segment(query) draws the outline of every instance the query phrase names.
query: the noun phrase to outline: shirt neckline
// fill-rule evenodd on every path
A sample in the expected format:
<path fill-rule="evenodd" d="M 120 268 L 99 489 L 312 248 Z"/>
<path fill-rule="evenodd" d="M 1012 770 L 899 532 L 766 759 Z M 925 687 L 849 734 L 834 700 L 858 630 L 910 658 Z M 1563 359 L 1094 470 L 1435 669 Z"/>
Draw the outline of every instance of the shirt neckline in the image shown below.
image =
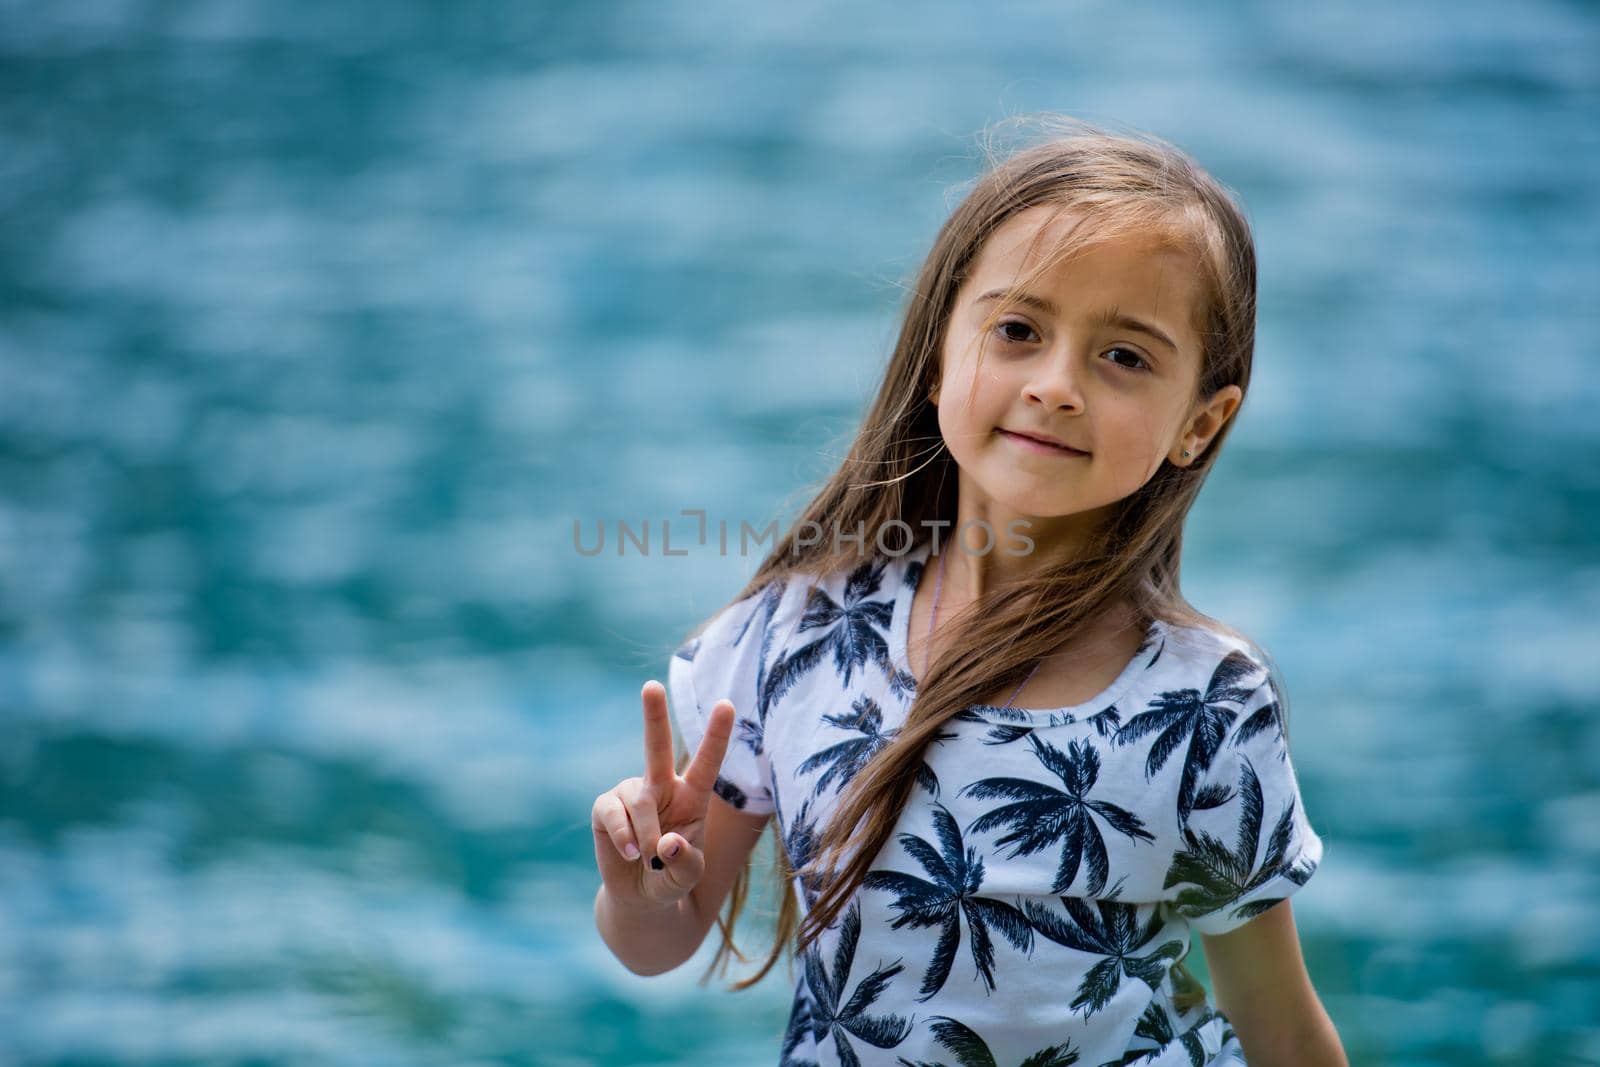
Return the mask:
<path fill-rule="evenodd" d="M 1006 723 L 1056 725 L 1074 722 L 1081 716 L 1097 714 L 1113 704 L 1136 679 L 1160 654 L 1170 634 L 1169 626 L 1162 619 L 1153 619 L 1147 628 L 1143 643 L 1115 679 L 1099 693 L 1081 703 L 1053 708 L 1006 707 L 981 703 L 969 705 L 966 710 L 987 720 Z M 907 652 L 911 605 L 922 578 L 927 574 L 932 545 L 929 541 L 898 558 L 900 565 L 896 572 L 896 592 L 891 621 L 891 656 L 895 668 L 911 681 L 910 692 L 915 693 L 917 680 L 910 666 Z M 911 574 L 913 564 L 917 565 L 915 575 Z"/>

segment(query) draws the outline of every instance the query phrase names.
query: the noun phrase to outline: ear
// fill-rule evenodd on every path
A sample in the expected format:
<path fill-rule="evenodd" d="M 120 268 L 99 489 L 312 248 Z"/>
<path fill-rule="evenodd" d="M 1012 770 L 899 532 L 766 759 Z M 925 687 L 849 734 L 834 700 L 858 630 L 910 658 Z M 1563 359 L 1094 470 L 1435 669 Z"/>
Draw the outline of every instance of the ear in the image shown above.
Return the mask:
<path fill-rule="evenodd" d="M 1221 388 L 1209 398 L 1200 404 L 1171 450 L 1169 461 L 1178 466 L 1188 466 L 1196 462 L 1209 444 L 1237 410 L 1243 398 L 1243 391 L 1236 385 L 1230 384 Z M 1182 455 L 1185 449 L 1190 454 L 1186 457 Z"/>

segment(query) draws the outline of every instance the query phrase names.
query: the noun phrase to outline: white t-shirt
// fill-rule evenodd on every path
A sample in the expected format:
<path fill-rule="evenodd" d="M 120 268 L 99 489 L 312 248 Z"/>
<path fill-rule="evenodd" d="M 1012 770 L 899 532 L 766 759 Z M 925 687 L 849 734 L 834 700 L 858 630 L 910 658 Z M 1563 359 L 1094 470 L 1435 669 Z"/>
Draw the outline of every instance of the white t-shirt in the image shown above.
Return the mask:
<path fill-rule="evenodd" d="M 924 768 L 893 835 L 840 919 L 803 955 L 782 1064 L 880 1064 L 1179 1065 L 1244 1063 L 1228 1018 L 1209 1003 L 1177 1012 L 1171 964 L 1188 953 L 1192 931 L 1228 932 L 1301 888 L 1319 865 L 1324 846 L 1303 811 L 1276 692 L 1263 660 L 1232 636 L 1156 621 L 1119 677 L 1097 696 L 1076 706 L 1040 711 L 975 704 L 951 721 L 924 753 Z M 905 654 L 911 598 L 930 558 L 926 542 L 900 557 L 872 556 L 826 580 L 797 575 L 728 606 L 669 662 L 669 698 L 681 737 L 693 752 L 718 699 L 731 699 L 738 717 L 716 792 L 746 813 L 774 813 L 794 867 L 804 864 L 844 785 L 902 726 L 916 688 Z M 814 893 L 794 879 L 802 914 Z"/>

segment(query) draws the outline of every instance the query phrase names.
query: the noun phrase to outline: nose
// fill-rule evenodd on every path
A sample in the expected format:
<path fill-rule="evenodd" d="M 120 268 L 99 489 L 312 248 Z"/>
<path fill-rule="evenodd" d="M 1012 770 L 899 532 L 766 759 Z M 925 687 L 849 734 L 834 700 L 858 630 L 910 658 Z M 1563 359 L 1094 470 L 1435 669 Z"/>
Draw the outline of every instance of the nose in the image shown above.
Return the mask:
<path fill-rule="evenodd" d="M 1063 353 L 1037 361 L 1026 382 L 1023 391 L 1026 399 L 1051 409 L 1081 410 L 1083 403 L 1078 372 L 1070 353 Z"/>

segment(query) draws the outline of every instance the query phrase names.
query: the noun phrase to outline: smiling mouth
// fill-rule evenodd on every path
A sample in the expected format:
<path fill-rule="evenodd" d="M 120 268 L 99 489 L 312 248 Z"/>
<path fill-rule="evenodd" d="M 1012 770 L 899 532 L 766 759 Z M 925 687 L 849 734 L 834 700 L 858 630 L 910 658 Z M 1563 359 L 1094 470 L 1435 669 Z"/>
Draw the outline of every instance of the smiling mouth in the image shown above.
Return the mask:
<path fill-rule="evenodd" d="M 1090 454 L 1083 451 L 1060 446 L 1025 435 L 1006 430 L 1002 428 L 997 428 L 997 432 L 1025 449 L 1040 454 L 1052 454 L 1064 457 L 1081 457 Z"/>

